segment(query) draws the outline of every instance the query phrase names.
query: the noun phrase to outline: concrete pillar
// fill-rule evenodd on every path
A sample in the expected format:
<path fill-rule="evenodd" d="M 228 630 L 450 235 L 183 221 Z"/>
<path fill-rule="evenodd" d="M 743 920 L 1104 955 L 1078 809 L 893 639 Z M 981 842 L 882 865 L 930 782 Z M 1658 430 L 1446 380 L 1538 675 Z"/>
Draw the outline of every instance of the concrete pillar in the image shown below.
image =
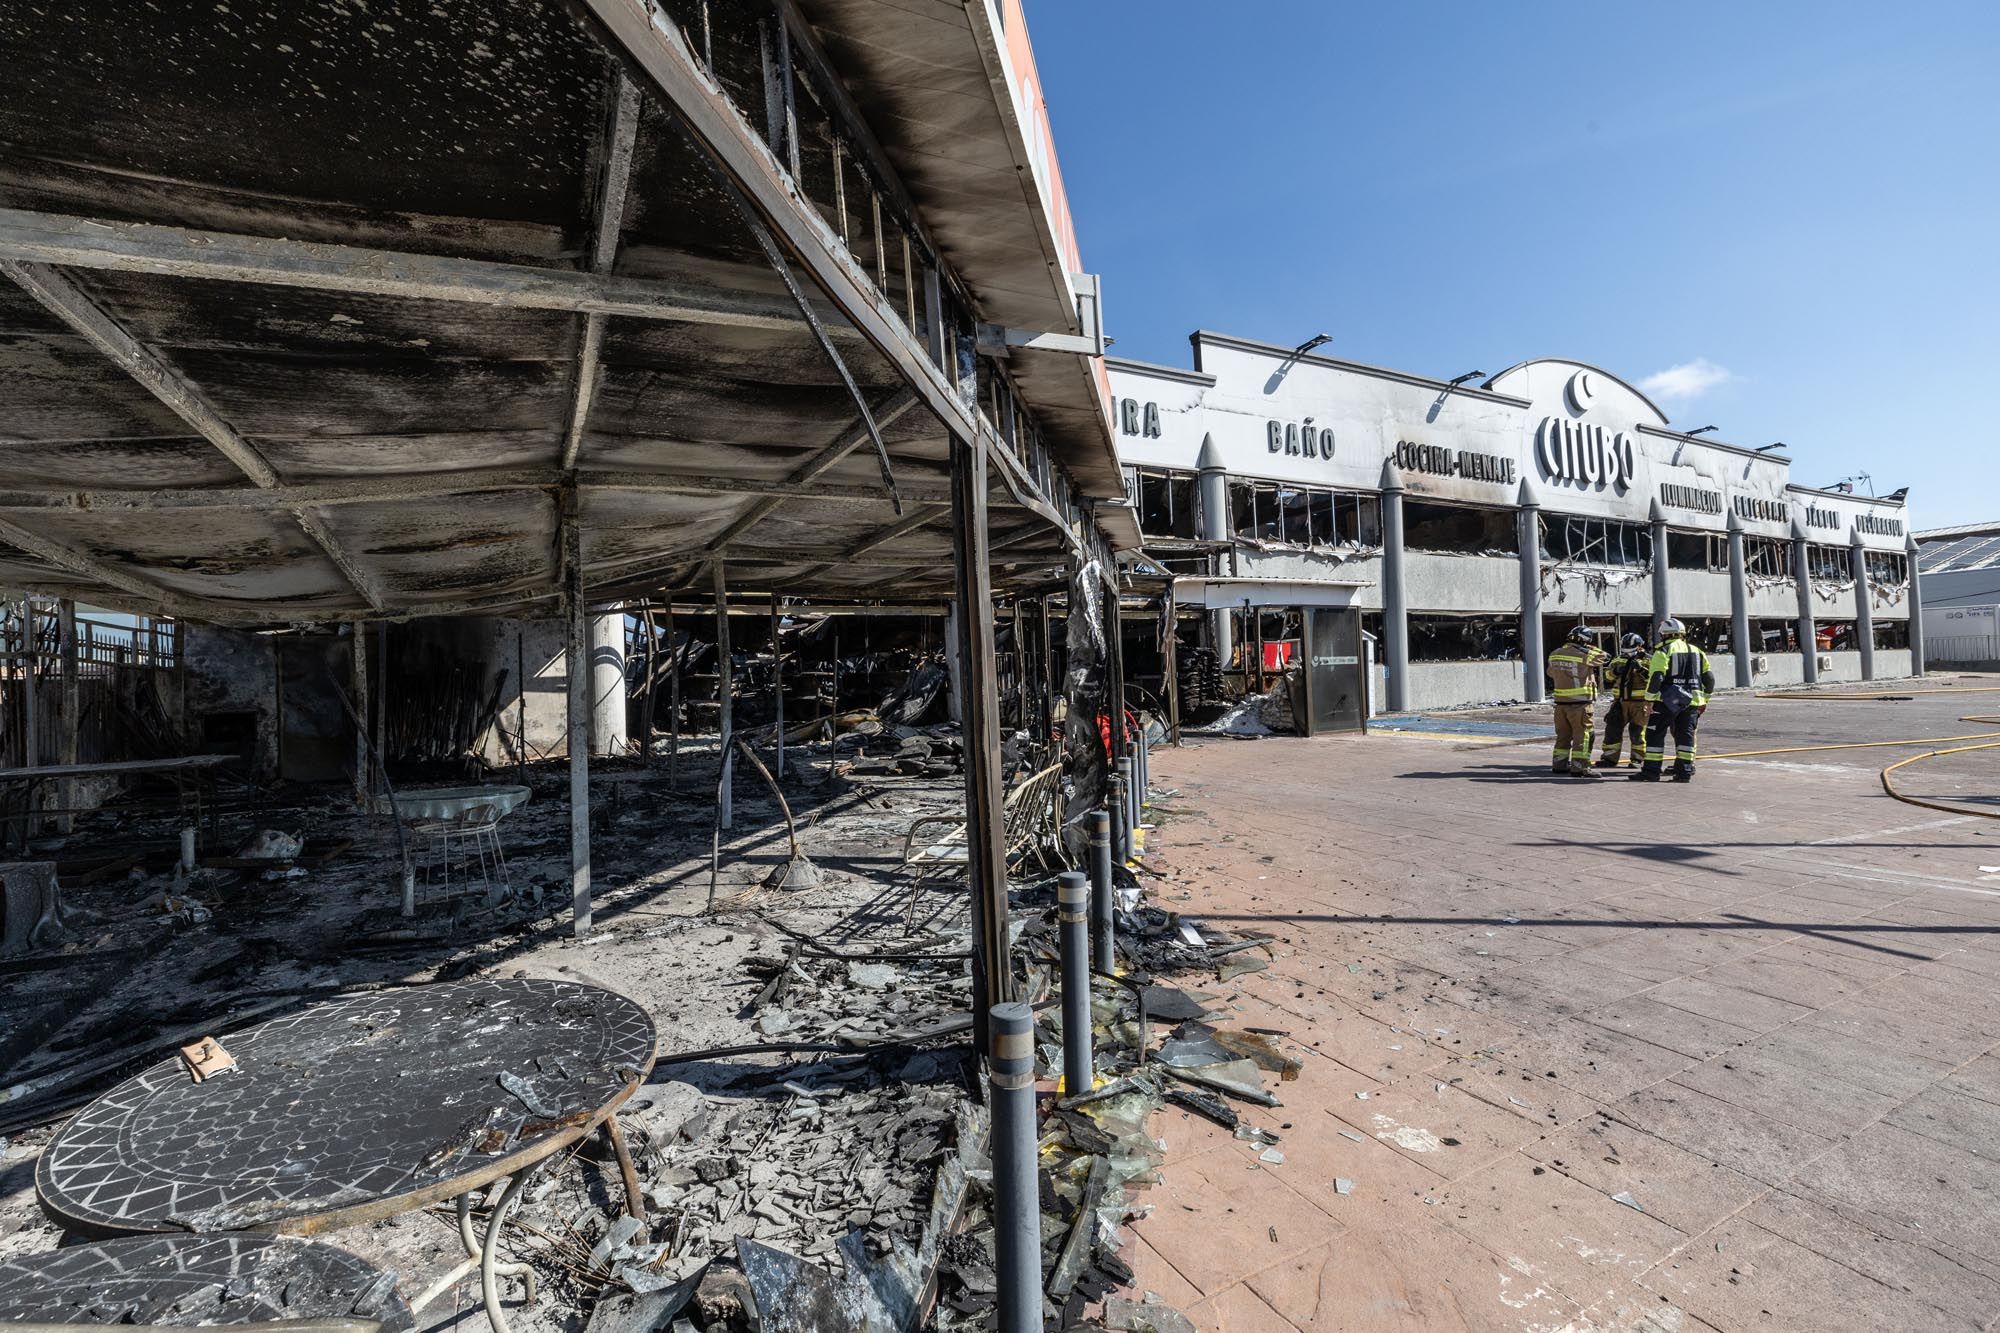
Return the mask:
<path fill-rule="evenodd" d="M 1909 581 L 1907 602 L 1908 616 L 1908 639 L 1910 647 L 1912 675 L 1921 676 L 1927 671 L 1922 616 L 1922 597 L 1918 559 L 1918 548 L 1913 536 L 1906 539 L 1906 558 Z"/>
<path fill-rule="evenodd" d="M 1523 698 L 1526 703 L 1539 703 L 1545 699 L 1546 654 L 1543 631 L 1540 567 L 1540 527 L 1539 500 L 1525 477 L 1519 488 L 1517 519 L 1520 613 L 1520 642 L 1523 672 Z"/>
<path fill-rule="evenodd" d="M 1385 462 L 1381 482 L 1381 524 L 1383 543 L 1383 616 L 1386 698 L 1388 712 L 1401 712 L 1408 708 L 1408 606 L 1405 568 L 1403 499 L 1405 488 L 1399 471 L 1392 460 Z"/>
<path fill-rule="evenodd" d="M 1230 541 L 1232 535 L 1227 493 L 1227 476 L 1220 453 L 1210 435 L 1205 435 L 1197 460 L 1200 533 L 1203 540 L 1214 542 Z M 1233 657 L 1234 639 L 1232 612 L 1225 607 L 1210 612 L 1212 640 L 1225 670 Z"/>
<path fill-rule="evenodd" d="M 1807 547 L 1808 541 L 1803 526 L 1795 521 L 1792 528 L 1792 562 L 1798 608 L 1797 631 L 1802 657 L 1803 682 L 1808 685 L 1817 684 L 1817 639 Z"/>
<path fill-rule="evenodd" d="M 1866 566 L 1866 555 L 1859 532 L 1855 531 L 1850 536 L 1850 571 L 1854 582 L 1856 638 L 1860 657 L 1862 680 L 1875 680 L 1874 658 L 1872 596 Z"/>
<path fill-rule="evenodd" d="M 1669 550 L 1669 538 L 1667 522 L 1658 498 L 1652 501 L 1649 517 L 1651 530 L 1652 564 L 1652 614 L 1655 627 L 1671 614 Z"/>
<path fill-rule="evenodd" d="M 1744 534 L 1737 516 L 1732 511 L 1728 520 L 1728 552 L 1731 598 L 1731 640 L 1734 653 L 1734 682 L 1737 688 L 1750 688 L 1753 683 L 1753 657 L 1761 645 L 1752 642 L 1748 610 L 1747 563 Z"/>
<path fill-rule="evenodd" d="M 628 747 L 625 613 L 621 604 L 604 613 L 589 617 L 590 749 L 594 755 L 624 754 Z"/>

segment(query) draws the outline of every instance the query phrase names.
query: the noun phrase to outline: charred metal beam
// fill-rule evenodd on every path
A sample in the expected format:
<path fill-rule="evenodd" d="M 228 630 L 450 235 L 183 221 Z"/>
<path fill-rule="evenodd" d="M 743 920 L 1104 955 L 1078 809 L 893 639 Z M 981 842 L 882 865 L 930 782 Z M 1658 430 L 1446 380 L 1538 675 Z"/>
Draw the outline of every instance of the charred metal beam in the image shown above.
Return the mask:
<path fill-rule="evenodd" d="M 137 340 L 65 276 L 44 264 L 0 260 L 0 270 L 217 448 L 256 484 L 267 487 L 276 484 L 279 476 L 266 458 L 230 425 L 191 382 Z"/>
<path fill-rule="evenodd" d="M 260 451 L 218 412 L 194 383 L 140 342 L 66 277 L 46 265 L 0 260 L 1 271 L 98 350 L 222 453 L 260 488 L 276 487 L 279 475 Z M 319 516 L 306 509 L 292 509 L 295 520 L 373 610 L 384 606 L 376 583 L 360 570 Z"/>
<path fill-rule="evenodd" d="M 800 257 L 813 280 L 952 430 L 968 434 L 975 428 L 972 414 L 885 295 L 872 286 L 831 227 L 800 202 L 788 171 L 703 67 L 697 56 L 673 25 L 656 22 L 653 7 L 644 0 L 580 0 L 601 25 L 611 47 L 623 53 L 649 79 L 698 144 L 712 154 L 722 173 L 742 190 L 756 213 L 776 227 L 786 247 Z"/>
<path fill-rule="evenodd" d="M 615 263 L 626 205 L 639 120 L 640 96 L 637 87 L 621 72 L 616 76 L 612 122 L 604 147 L 602 171 L 599 180 L 589 272 L 609 275 Z M 559 465 L 566 471 L 575 467 L 600 375 L 602 346 L 608 318 L 602 311 L 586 314 L 573 382 L 573 399 Z"/>
<path fill-rule="evenodd" d="M 34 532 L 8 519 L 0 518 L 0 539 L 74 575 L 93 580 L 142 600 L 173 615 L 186 616 L 200 608 L 201 599 L 188 597 L 107 563 L 72 545 Z"/>
<path fill-rule="evenodd" d="M 796 467 L 779 485 L 786 487 L 804 487 L 863 445 L 878 437 L 874 427 L 890 425 L 917 405 L 918 400 L 914 391 L 905 388 L 895 392 L 873 409 L 872 419 L 859 423 Z M 793 497 L 786 492 L 759 501 L 730 523 L 712 542 L 720 550 L 738 539 Z"/>
<path fill-rule="evenodd" d="M 655 280 L 326 243 L 308 242 L 0 208 L 0 258 L 63 266 L 523 309 L 539 309 L 796 332 L 803 320 L 794 304 L 765 297 L 692 288 Z"/>
<path fill-rule="evenodd" d="M 552 469 L 509 469 L 438 474 L 434 473 L 283 484 L 267 489 L 238 487 L 120 490 L 0 489 L 0 510 L 167 511 L 194 509 L 284 511 L 303 506 L 317 508 L 506 491 L 552 490 L 563 482 L 562 474 Z M 580 471 L 574 479 L 585 490 L 624 490 L 693 495 L 777 495 L 789 499 L 882 503 L 883 496 L 877 487 L 832 483 L 793 483 L 783 480 Z M 924 503 L 948 503 L 948 486 L 926 485 L 908 488 L 908 495 Z"/>
<path fill-rule="evenodd" d="M 1017 998 L 1010 958 L 1006 852 L 999 752 L 1000 728 L 992 610 L 992 582 L 987 547 L 987 465 L 985 440 L 953 436 L 952 450 L 955 617 L 965 703 L 963 722 L 968 881 L 971 891 L 974 940 L 972 1013 L 981 1047 L 986 1047 L 990 1006 Z"/>

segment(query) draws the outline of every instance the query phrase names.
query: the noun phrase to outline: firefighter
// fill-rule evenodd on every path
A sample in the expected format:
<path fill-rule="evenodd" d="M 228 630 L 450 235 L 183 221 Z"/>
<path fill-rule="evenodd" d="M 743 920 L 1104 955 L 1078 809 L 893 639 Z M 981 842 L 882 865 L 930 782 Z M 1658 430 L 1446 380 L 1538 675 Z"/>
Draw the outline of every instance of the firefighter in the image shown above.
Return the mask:
<path fill-rule="evenodd" d="M 1599 767 L 1614 768 L 1620 765 L 1627 731 L 1631 739 L 1630 767 L 1639 767 L 1644 754 L 1644 735 L 1650 709 L 1646 699 L 1650 678 L 1650 665 L 1644 637 L 1637 633 L 1627 633 L 1622 640 L 1620 654 L 1605 665 L 1605 678 L 1612 699 L 1604 717 L 1605 737 Z"/>
<path fill-rule="evenodd" d="M 1549 655 L 1547 671 L 1554 706 L 1555 736 L 1552 772 L 1591 778 L 1600 776 L 1589 766 L 1594 740 L 1592 709 L 1601 685 L 1603 667 L 1609 655 L 1595 645 L 1593 629 L 1580 624 L 1569 633 L 1568 640 Z"/>
<path fill-rule="evenodd" d="M 1684 625 L 1670 616 L 1659 625 L 1659 642 L 1650 659 L 1647 697 L 1651 707 L 1646 729 L 1644 764 L 1629 780 L 1655 782 L 1661 781 L 1665 739 L 1671 730 L 1676 749 L 1672 781 L 1682 783 L 1692 782 L 1697 751 L 1696 730 L 1715 682 L 1706 652 L 1686 639 Z"/>

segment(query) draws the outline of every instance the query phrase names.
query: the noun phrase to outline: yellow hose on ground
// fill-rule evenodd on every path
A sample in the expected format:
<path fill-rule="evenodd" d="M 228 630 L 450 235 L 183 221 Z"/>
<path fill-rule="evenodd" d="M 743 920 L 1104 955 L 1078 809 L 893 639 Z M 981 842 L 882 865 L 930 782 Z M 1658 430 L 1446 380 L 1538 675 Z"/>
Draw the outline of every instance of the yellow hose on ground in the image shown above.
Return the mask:
<path fill-rule="evenodd" d="M 1989 818 L 2000 818 L 2000 810 L 1971 809 L 1910 796 L 1897 790 L 1890 775 L 1903 767 L 1943 755 L 2000 748 L 2000 740 L 1988 740 L 1976 744 L 1932 751 L 1892 763 L 1880 771 L 1879 778 L 1886 793 L 1898 801 L 1943 812 Z M 1711 759 L 1731 759 L 1826 751 L 1918 745 L 1934 745 L 1952 741 L 1979 740 L 1991 732 L 1959 736 L 1875 742 L 1837 743 L 1813 746 L 1787 747 L 1704 756 Z M 1852 694 L 1797 692 L 1758 693 L 1757 698 L 1820 700 L 1829 699 L 1882 701 L 1905 698 L 1910 695 L 1970 692 L 2000 692 L 2000 687 L 1948 687 L 1936 689 L 1908 691 L 1901 694 Z M 2000 727 L 2000 715 L 1965 715 L 1956 720 Z"/>

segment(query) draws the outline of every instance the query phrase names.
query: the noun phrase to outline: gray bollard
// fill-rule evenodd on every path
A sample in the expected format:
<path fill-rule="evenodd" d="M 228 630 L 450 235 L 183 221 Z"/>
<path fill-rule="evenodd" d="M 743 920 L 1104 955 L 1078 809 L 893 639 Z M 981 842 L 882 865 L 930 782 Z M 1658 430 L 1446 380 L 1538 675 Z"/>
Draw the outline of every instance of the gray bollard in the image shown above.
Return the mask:
<path fill-rule="evenodd" d="M 191 824 L 180 829 L 180 866 L 183 871 L 191 874 L 196 867 L 196 828 Z"/>
<path fill-rule="evenodd" d="M 1150 742 L 1143 728 L 1135 745 L 1139 783 L 1139 797 L 1138 808 L 1142 819 L 1151 789 L 1150 772 Z"/>
<path fill-rule="evenodd" d="M 1105 810 L 1091 811 L 1089 836 L 1092 891 L 1091 941 L 1094 958 L 1093 967 L 1099 974 L 1110 975 L 1115 973 L 1114 906 L 1111 817 Z"/>
<path fill-rule="evenodd" d="M 1079 872 L 1064 872 L 1058 875 L 1058 919 L 1062 985 L 1061 1006 L 1063 1019 L 1064 1093 L 1072 1097 L 1091 1091 L 1095 1087 L 1091 1007 L 1088 917 L 1091 891 L 1086 876 Z"/>
<path fill-rule="evenodd" d="M 1035 1112 L 1032 1011 L 1025 1002 L 995 1004 L 990 1011 L 989 1091 L 999 1333 L 1040 1333 L 1044 1323 L 1042 1316 L 1040 1210 Z"/>
<path fill-rule="evenodd" d="M 1140 826 L 1138 814 L 1137 783 L 1133 759 L 1128 754 L 1118 760 L 1117 770 L 1122 781 L 1125 800 L 1124 812 L 1128 829 L 1128 846 L 1135 847 L 1137 839 L 1129 834 L 1136 834 Z"/>
<path fill-rule="evenodd" d="M 1126 817 L 1128 812 L 1121 777 L 1115 773 L 1108 776 L 1105 797 L 1105 810 L 1111 833 L 1111 845 L 1114 864 L 1123 865 L 1131 860 L 1130 828 Z"/>

